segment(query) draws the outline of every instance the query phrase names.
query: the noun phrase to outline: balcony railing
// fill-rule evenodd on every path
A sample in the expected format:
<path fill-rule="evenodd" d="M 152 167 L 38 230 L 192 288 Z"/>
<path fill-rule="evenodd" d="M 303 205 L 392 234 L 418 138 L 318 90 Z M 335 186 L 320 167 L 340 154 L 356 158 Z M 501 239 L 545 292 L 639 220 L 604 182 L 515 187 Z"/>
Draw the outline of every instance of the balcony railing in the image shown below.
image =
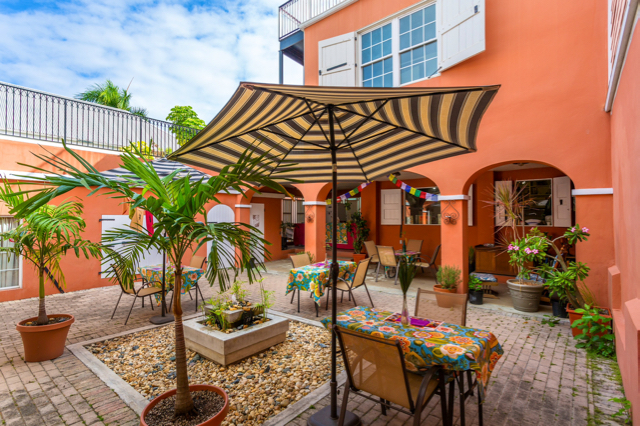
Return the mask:
<path fill-rule="evenodd" d="M 145 142 L 152 155 L 161 156 L 180 147 L 177 141 L 186 141 L 195 135 L 199 130 L 155 119 L 139 117 L 123 110 L 54 95 L 0 82 L 0 135 L 6 135 L 52 142 L 60 142 L 64 139 L 70 145 L 118 151 L 130 146 L 130 142 Z"/>
<path fill-rule="evenodd" d="M 279 38 L 280 40 L 298 31 L 303 23 L 312 19 L 349 0 L 290 0 L 279 7 Z"/>

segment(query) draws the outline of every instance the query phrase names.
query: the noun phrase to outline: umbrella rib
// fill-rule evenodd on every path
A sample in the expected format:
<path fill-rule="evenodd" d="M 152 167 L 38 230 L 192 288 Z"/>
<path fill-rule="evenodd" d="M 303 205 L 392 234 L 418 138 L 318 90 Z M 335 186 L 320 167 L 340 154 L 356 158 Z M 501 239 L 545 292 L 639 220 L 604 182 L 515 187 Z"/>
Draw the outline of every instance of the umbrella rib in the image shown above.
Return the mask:
<path fill-rule="evenodd" d="M 388 103 L 388 99 L 387 99 L 367 117 L 359 123 L 355 129 L 347 136 L 345 134 L 345 139 L 348 139 L 366 123 L 368 119 L 372 119 L 373 115 L 374 115 L 382 108 Z"/>
<path fill-rule="evenodd" d="M 357 155 L 356 155 L 355 151 L 349 142 L 348 138 L 345 133 L 343 129 L 339 119 L 336 117 L 335 113 L 332 112 L 337 123 L 341 130 L 345 136 L 345 140 L 351 151 L 363 174 L 366 181 L 367 181 L 368 183 L 369 179 L 366 172 L 362 166 Z M 338 146 L 338 149 L 340 149 L 340 146 Z"/>
<path fill-rule="evenodd" d="M 301 141 L 301 139 L 305 136 L 316 121 L 314 120 L 311 127 L 305 131 L 305 133 L 299 138 L 297 138 L 285 135 L 271 130 L 266 129 L 262 129 L 259 131 L 267 132 L 280 137 L 284 139 L 291 138 L 289 139 L 294 139 L 298 141 L 294 146 L 298 144 L 297 143 Z M 321 145 L 312 142 L 306 141 L 303 142 L 313 145 L 322 149 L 327 149 Z"/>
<path fill-rule="evenodd" d="M 465 149 L 469 151 L 476 151 L 475 149 L 467 148 L 461 145 L 452 142 L 446 141 L 440 138 L 429 135 L 425 133 L 409 129 L 403 126 L 399 126 L 382 120 L 371 117 L 369 119 L 395 128 L 401 130 L 421 136 L 429 138 L 450 145 Z M 368 117 L 353 111 L 351 111 L 340 108 L 343 111 L 358 115 L 359 116 L 367 118 Z M 358 143 L 362 141 L 356 141 L 352 143 Z"/>
<path fill-rule="evenodd" d="M 324 110 L 320 116 L 319 118 L 315 118 L 315 114 L 314 116 L 314 120 L 311 124 L 301 136 L 291 149 L 287 152 L 274 168 L 269 172 L 269 178 L 273 173 L 282 163 L 286 158 L 296 147 L 302 140 L 310 130 L 313 126 L 324 114 L 326 110 Z"/>
<path fill-rule="evenodd" d="M 318 122 L 318 127 L 319 127 L 327 142 L 331 147 L 331 142 L 329 138 L 327 136 L 322 126 L 319 121 L 319 119 L 316 119 L 317 124 Z M 311 113 L 314 118 L 316 117 L 315 113 L 312 109 L 311 106 L 307 100 L 305 98 L 305 102 Z M 326 108 L 325 106 L 325 110 L 326 112 Z"/>

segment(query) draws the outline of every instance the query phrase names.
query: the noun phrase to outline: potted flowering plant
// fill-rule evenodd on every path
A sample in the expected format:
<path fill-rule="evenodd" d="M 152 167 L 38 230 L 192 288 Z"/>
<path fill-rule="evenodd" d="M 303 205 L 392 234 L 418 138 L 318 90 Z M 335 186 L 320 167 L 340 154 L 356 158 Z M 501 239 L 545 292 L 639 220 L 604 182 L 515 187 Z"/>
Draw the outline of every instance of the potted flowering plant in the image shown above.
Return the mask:
<path fill-rule="evenodd" d="M 510 258 L 510 264 L 515 265 L 518 272 L 516 279 L 507 280 L 507 282 L 514 308 L 524 312 L 538 312 L 541 295 L 544 289 L 544 285 L 539 281 L 531 279 L 531 271 L 527 265 L 544 261 L 547 247 L 546 238 L 537 228 L 533 228 L 523 239 L 513 241 L 507 248 Z"/>
<path fill-rule="evenodd" d="M 354 238 L 353 246 L 354 248 L 354 261 L 357 263 L 366 258 L 366 254 L 362 254 L 362 250 L 365 241 L 368 237 L 370 232 L 368 227 L 367 222 L 362 216 L 361 212 L 357 212 L 352 214 L 350 224 L 350 231 Z"/>

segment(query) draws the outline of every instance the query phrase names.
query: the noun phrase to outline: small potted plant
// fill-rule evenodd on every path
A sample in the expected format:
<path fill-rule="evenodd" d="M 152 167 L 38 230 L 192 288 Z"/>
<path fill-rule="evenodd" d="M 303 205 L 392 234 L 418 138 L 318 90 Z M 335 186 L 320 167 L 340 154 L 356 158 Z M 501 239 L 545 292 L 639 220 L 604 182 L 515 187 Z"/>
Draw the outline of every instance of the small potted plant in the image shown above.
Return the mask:
<path fill-rule="evenodd" d="M 401 322 L 404 326 L 409 324 L 409 316 L 407 298 L 407 292 L 416 274 L 415 264 L 409 261 L 408 257 L 402 256 L 400 259 L 398 273 L 398 278 L 403 295 L 403 305 L 401 315 Z"/>
<path fill-rule="evenodd" d="M 479 278 L 474 275 L 469 275 L 469 303 L 476 305 L 483 305 L 483 282 Z"/>
<path fill-rule="evenodd" d="M 458 286 L 461 280 L 461 270 L 456 266 L 443 265 L 438 268 L 436 275 L 436 279 L 437 283 L 434 287 L 435 292 L 451 293 L 456 293 Z"/>
<path fill-rule="evenodd" d="M 366 258 L 366 254 L 362 254 L 364 243 L 367 239 L 370 231 L 367 225 L 367 221 L 363 218 L 361 212 L 356 212 L 351 215 L 350 231 L 354 238 L 354 244 L 353 242 L 354 252 L 354 262 L 358 263 Z"/>
<path fill-rule="evenodd" d="M 6 247 L 0 247 L 0 251 L 13 256 L 21 256 L 35 267 L 39 280 L 39 316 L 20 321 L 16 327 L 22 337 L 26 362 L 39 362 L 53 359 L 62 355 L 65 345 L 68 332 L 74 321 L 74 316 L 70 314 L 47 314 L 45 303 L 45 281 L 64 287 L 65 277 L 60 265 L 61 258 L 70 250 L 79 257 L 81 252 L 87 258 L 101 256 L 100 245 L 81 238 L 86 222 L 82 219 L 83 205 L 77 202 L 66 202 L 58 206 L 45 204 L 28 214 L 15 216 L 21 221 L 17 227 L 0 235 L 0 239 L 11 241 L 13 245 Z M 20 209 L 25 200 L 24 193 L 16 192 L 6 180 L 0 191 L 0 199 L 10 207 Z"/>

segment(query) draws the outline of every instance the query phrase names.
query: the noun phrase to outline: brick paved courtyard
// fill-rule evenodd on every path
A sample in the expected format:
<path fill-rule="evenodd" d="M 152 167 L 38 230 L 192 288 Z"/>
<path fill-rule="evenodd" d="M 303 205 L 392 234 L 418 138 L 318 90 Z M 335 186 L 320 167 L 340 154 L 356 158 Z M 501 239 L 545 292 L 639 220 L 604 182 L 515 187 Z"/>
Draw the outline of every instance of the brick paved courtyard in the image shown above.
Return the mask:
<path fill-rule="evenodd" d="M 540 319 L 470 306 L 467 325 L 492 331 L 497 337 L 505 351 L 494 372 L 484 408 L 486 425 L 560 425 L 617 424 L 610 416 L 621 407 L 607 399 L 621 396 L 619 384 L 614 380 L 614 371 L 610 361 L 588 360 L 584 351 L 575 349 L 568 325 L 559 325 L 553 328 L 540 323 Z M 0 420 L 3 425 L 139 425 L 138 417 L 118 396 L 68 350 L 59 359 L 40 363 L 25 363 L 21 356 L 23 351 L 20 337 L 15 328 L 16 322 L 37 314 L 37 298 L 0 304 Z M 113 320 L 109 319 L 120 291 L 116 286 L 47 297 L 48 313 L 71 313 L 76 319 L 68 336 L 68 345 L 149 325 L 148 318 L 159 313 L 137 302 L 127 326 L 123 324 L 132 300 L 124 297 Z M 266 287 L 277 292 L 275 310 L 316 320 L 312 299 L 301 297 L 301 312 L 297 314 L 297 304 L 284 295 L 286 275 L 280 265 L 275 265 L 266 276 Z M 356 396 L 351 399 L 349 409 L 360 415 L 365 425 L 396 425 L 409 424 L 405 415 L 392 412 L 382 417 L 379 407 Z M 377 286 L 370 292 L 376 307 L 398 310 L 401 305 L 401 297 L 397 291 Z M 328 398 L 324 398 L 288 424 L 303 425 L 311 414 L 328 403 Z M 440 422 L 438 410 L 425 412 L 424 425 L 436 425 Z M 469 401 L 467 408 L 467 424 L 477 424 L 475 404 Z M 194 313 L 195 303 L 187 297 L 183 307 L 186 314 Z M 216 290 L 202 280 L 201 284 L 205 297 L 210 297 Z M 346 299 L 337 306 L 342 310 L 352 306 Z M 364 304 L 366 297 L 363 292 L 358 302 Z M 250 293 L 257 293 L 257 286 L 251 286 Z M 319 316 L 329 315 L 322 308 Z M 410 310 L 415 301 L 410 298 Z"/>

